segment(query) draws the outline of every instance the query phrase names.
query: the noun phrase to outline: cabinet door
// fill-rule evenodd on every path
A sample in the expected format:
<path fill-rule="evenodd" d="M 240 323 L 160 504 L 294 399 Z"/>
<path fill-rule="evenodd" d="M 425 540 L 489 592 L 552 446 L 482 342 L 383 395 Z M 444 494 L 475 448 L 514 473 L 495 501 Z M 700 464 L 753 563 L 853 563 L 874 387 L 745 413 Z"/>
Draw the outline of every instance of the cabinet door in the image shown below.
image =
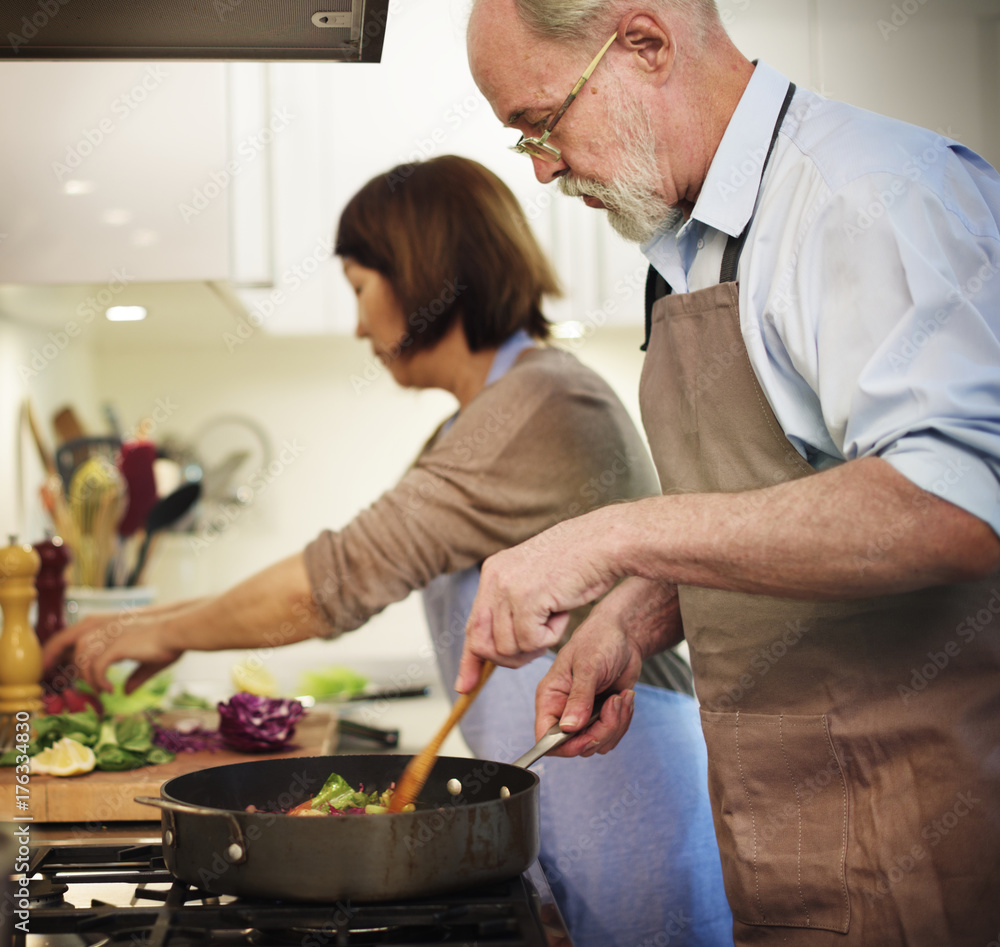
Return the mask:
<path fill-rule="evenodd" d="M 153 281 L 220 279 L 229 275 L 226 113 L 222 64 L 168 62 L 0 62 L 0 124 L 5 142 L 0 150 L 0 229 L 6 236 L 0 243 L 0 283 L 106 283 L 110 280 Z"/>

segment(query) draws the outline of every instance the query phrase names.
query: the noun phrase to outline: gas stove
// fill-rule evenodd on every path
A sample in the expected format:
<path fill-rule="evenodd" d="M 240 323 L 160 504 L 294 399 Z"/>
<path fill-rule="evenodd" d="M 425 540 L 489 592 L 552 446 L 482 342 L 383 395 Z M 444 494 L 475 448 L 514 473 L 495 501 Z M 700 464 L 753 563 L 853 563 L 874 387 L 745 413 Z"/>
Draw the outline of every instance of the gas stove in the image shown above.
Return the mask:
<path fill-rule="evenodd" d="M 0 906 L 20 908 L 25 888 L 28 914 L 27 930 L 14 928 L 4 947 L 112 947 L 116 945 L 174 947 L 239 944 L 332 947 L 339 945 L 384 945 L 463 944 L 487 947 L 571 947 L 571 941 L 538 862 L 522 875 L 499 883 L 441 896 L 366 904 L 346 902 L 327 904 L 261 900 L 213 895 L 174 878 L 165 867 L 159 833 L 111 832 L 112 837 L 60 838 L 49 825 L 45 832 L 33 831 L 28 878 L 12 880 L 14 900 Z"/>

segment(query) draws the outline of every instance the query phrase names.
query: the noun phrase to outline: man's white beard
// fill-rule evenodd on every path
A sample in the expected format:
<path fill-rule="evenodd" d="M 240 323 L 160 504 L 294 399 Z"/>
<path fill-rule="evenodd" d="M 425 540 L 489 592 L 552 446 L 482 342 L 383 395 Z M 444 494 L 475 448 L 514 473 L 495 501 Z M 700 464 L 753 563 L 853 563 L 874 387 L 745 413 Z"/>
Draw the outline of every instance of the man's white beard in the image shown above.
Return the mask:
<path fill-rule="evenodd" d="M 609 222 L 615 231 L 626 240 L 642 244 L 648 242 L 660 232 L 675 227 L 683 218 L 682 211 L 671 206 L 657 193 L 658 179 L 654 136 L 651 121 L 639 103 L 619 95 L 618 118 L 614 124 L 615 136 L 621 148 L 618 158 L 622 169 L 607 183 L 564 175 L 557 180 L 563 194 L 571 197 L 594 196 L 607 207 Z"/>

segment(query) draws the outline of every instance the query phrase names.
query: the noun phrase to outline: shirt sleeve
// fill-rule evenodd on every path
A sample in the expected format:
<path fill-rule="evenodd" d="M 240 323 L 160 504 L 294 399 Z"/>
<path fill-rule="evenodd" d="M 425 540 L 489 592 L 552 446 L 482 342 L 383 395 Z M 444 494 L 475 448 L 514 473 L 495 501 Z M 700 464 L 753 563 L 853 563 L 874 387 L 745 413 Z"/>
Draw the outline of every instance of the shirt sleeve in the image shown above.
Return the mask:
<path fill-rule="evenodd" d="M 519 543 L 559 521 L 605 503 L 657 492 L 655 474 L 632 423 L 613 395 L 529 377 L 528 381 L 512 372 L 465 408 L 450 429 L 428 446 L 400 482 L 339 531 L 324 530 L 306 549 L 306 563 L 316 600 L 331 627 L 331 636 L 360 627 L 373 615 L 442 574 L 465 569 L 497 551 Z"/>
<path fill-rule="evenodd" d="M 797 368 L 817 393 L 826 428 L 845 459 L 879 455 L 914 483 L 979 517 L 1000 532 L 1000 176 L 975 154 L 953 143 L 932 160 L 906 165 L 907 174 L 865 174 L 835 191 L 809 228 L 796 259 L 797 287 L 816 347 L 802 349 Z"/>

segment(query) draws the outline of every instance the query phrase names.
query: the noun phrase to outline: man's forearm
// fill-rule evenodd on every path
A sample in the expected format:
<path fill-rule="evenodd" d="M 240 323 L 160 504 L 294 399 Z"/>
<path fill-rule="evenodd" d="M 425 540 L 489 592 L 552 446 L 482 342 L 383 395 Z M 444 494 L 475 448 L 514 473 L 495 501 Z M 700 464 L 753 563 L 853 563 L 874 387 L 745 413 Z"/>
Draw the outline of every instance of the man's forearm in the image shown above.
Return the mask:
<path fill-rule="evenodd" d="M 273 565 L 218 596 L 202 600 L 194 607 L 174 615 L 164 615 L 163 623 L 171 643 L 181 649 L 216 650 L 280 646 L 293 643 L 326 633 L 328 627 L 320 616 L 313 597 L 303 555 L 298 553 Z"/>
<path fill-rule="evenodd" d="M 603 537 L 604 554 L 623 575 L 637 575 L 673 583 L 798 598 L 829 599 L 898 593 L 949 582 L 972 580 L 993 573 L 1000 564 L 1000 540 L 988 525 L 961 509 L 916 487 L 882 460 L 874 458 L 850 462 L 832 470 L 765 489 L 736 494 L 698 494 L 658 497 L 597 511 L 608 518 L 607 529 L 594 531 Z"/>
<path fill-rule="evenodd" d="M 610 613 L 617 615 L 617 620 L 624 631 L 633 642 L 643 659 L 673 647 L 683 641 L 683 632 L 676 586 L 669 583 L 637 577 L 631 577 L 622 582 L 594 610 L 605 609 Z"/>

